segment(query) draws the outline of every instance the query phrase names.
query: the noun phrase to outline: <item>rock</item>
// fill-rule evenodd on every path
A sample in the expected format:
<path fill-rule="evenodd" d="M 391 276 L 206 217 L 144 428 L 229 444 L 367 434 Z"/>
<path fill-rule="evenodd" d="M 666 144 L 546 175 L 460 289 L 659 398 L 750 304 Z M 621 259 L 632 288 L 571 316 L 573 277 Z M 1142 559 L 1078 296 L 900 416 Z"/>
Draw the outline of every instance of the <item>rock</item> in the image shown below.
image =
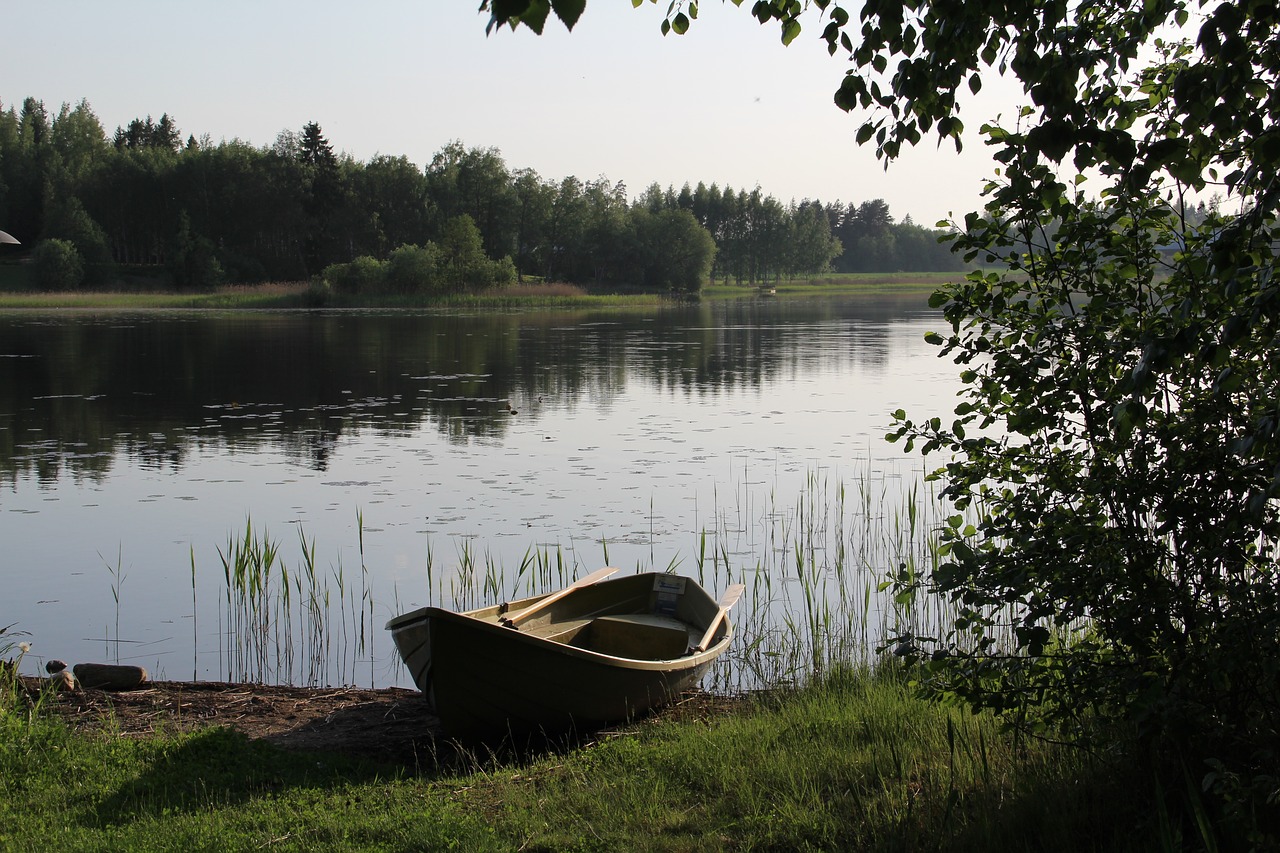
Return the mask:
<path fill-rule="evenodd" d="M 75 692 L 79 689 L 76 679 L 70 671 L 66 670 L 65 666 L 53 674 L 46 682 L 49 687 L 54 690 L 60 692 Z"/>
<path fill-rule="evenodd" d="M 82 687 L 112 691 L 125 691 L 137 689 L 149 680 L 146 669 L 139 666 L 85 663 L 74 666 L 74 674 Z"/>

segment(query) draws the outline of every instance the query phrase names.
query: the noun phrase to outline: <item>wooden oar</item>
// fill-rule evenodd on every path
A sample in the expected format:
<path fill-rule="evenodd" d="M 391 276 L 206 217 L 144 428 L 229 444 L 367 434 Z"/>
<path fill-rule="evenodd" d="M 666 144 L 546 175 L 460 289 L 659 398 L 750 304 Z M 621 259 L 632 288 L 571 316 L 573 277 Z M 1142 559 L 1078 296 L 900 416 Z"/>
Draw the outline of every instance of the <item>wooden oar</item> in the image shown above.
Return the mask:
<path fill-rule="evenodd" d="M 733 584 L 726 589 L 719 603 L 719 610 L 712 620 L 698 644 L 692 647 L 690 653 L 696 653 L 705 651 L 716 631 L 730 610 L 741 596 L 745 589 L 745 584 Z"/>
<path fill-rule="evenodd" d="M 526 620 L 548 606 L 578 589 L 588 586 L 605 579 L 619 570 L 613 567 L 606 567 L 595 571 L 574 582 L 569 586 L 547 597 L 512 616 L 504 616 L 499 619 L 500 623 L 513 629 L 518 628 L 518 624 Z"/>

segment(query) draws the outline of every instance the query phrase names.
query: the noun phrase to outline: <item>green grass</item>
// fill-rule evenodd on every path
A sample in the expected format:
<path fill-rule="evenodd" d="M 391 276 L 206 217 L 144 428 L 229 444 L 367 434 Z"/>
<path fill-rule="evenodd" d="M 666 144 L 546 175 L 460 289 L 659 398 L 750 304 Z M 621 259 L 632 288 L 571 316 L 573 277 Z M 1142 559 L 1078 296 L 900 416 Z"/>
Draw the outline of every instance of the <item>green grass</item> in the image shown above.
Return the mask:
<path fill-rule="evenodd" d="M 610 308 L 654 306 L 665 301 L 659 294 L 589 294 L 574 286 L 533 284 L 488 290 L 480 293 L 442 296 L 398 295 L 345 296 L 330 294 L 319 300 L 305 282 L 280 282 L 258 285 L 235 285 L 198 293 L 168 292 L 154 288 L 154 282 L 131 289 L 126 282 L 121 289 L 49 293 L 33 290 L 28 268 L 7 263 L 0 266 L 0 310 L 55 310 L 70 309 L 99 310 L 207 309 L 409 308 L 486 309 L 515 307 L 564 308 Z M 778 296 L 795 297 L 879 293 L 929 293 L 945 282 L 959 278 L 960 273 L 899 273 L 895 274 L 837 274 L 779 282 L 769 286 Z M 761 286 L 711 284 L 702 291 L 704 299 L 728 299 L 760 296 Z"/>
<path fill-rule="evenodd" d="M 1011 741 L 991 720 L 916 699 L 903 677 L 889 669 L 877 675 L 848 669 L 801 690 L 763 695 L 728 710 L 695 714 L 680 711 L 574 747 L 521 756 L 456 755 L 412 772 L 325 754 L 285 752 L 225 729 L 135 739 L 74 733 L 45 713 L 29 718 L 19 706 L 0 712 L 0 850 L 403 850 L 430 849 L 497 850 L 1025 850 L 1147 849 L 1155 836 L 1136 806 L 1148 786 L 1066 747 Z"/>
<path fill-rule="evenodd" d="M 874 273 L 831 273 L 767 283 L 744 285 L 714 283 L 703 290 L 703 296 L 711 299 L 728 298 L 756 297 L 766 294 L 785 298 L 789 297 L 867 294 L 929 294 L 944 284 L 962 278 L 965 273 L 958 271 L 942 273 L 924 272 Z"/>

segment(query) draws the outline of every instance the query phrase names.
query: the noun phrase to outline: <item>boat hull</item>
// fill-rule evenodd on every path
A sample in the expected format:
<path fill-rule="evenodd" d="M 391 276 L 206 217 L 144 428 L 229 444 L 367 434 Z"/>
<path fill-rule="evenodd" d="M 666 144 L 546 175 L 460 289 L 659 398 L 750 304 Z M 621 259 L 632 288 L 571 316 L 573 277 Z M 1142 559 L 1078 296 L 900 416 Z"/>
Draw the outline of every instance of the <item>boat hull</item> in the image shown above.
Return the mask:
<path fill-rule="evenodd" d="M 733 631 L 726 618 L 706 651 L 686 654 L 718 613 L 718 604 L 688 578 L 676 603 L 663 602 L 654 585 L 670 582 L 660 573 L 646 573 L 603 582 L 577 589 L 516 630 L 502 625 L 498 619 L 537 604 L 545 595 L 465 613 L 429 607 L 395 618 L 387 625 L 418 687 L 428 697 L 448 734 L 455 737 L 485 737 L 587 730 L 640 717 L 696 685 L 729 643 Z"/>

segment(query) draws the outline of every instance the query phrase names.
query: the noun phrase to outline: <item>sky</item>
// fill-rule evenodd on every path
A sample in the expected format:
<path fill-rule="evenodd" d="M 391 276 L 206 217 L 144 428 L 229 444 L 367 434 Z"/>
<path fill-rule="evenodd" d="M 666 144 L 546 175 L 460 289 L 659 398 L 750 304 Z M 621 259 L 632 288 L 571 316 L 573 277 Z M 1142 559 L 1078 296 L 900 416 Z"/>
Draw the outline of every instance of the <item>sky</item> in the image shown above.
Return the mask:
<path fill-rule="evenodd" d="M 87 100 L 109 135 L 134 118 L 170 114 L 183 134 L 269 145 L 282 132 L 316 121 L 335 149 L 363 162 L 379 154 L 402 155 L 421 167 L 449 142 L 499 150 L 509 168 L 533 168 L 545 179 L 622 180 L 633 198 L 651 183 L 678 188 L 686 182 L 759 189 L 785 202 L 810 198 L 848 203 L 883 198 L 895 217 L 930 226 L 981 207 L 981 186 L 995 171 L 976 128 L 999 113 L 1011 116 L 1020 100 L 1013 86 L 994 80 L 962 111 L 967 130 L 963 154 L 928 139 L 885 170 L 870 148 L 855 145 L 858 117 L 835 108 L 832 98 L 846 67 L 846 59 L 828 56 L 815 20 L 789 48 L 781 44 L 776 24 L 762 27 L 749 15 L 749 4 L 702 2 L 699 17 L 686 36 L 660 35 L 666 2 L 633 8 L 626 0 L 592 0 L 572 34 L 552 20 L 541 37 L 524 28 L 487 35 L 477 0 L 380 0 L 360 5 L 332 0 L 197 0 L 181 3 L 164 0 L 43 0 L 10 6 L 4 13 L 5 48 L 0 55 L 0 106 L 20 106 L 25 96 L 40 99 L 55 116 L 61 104 Z"/>

